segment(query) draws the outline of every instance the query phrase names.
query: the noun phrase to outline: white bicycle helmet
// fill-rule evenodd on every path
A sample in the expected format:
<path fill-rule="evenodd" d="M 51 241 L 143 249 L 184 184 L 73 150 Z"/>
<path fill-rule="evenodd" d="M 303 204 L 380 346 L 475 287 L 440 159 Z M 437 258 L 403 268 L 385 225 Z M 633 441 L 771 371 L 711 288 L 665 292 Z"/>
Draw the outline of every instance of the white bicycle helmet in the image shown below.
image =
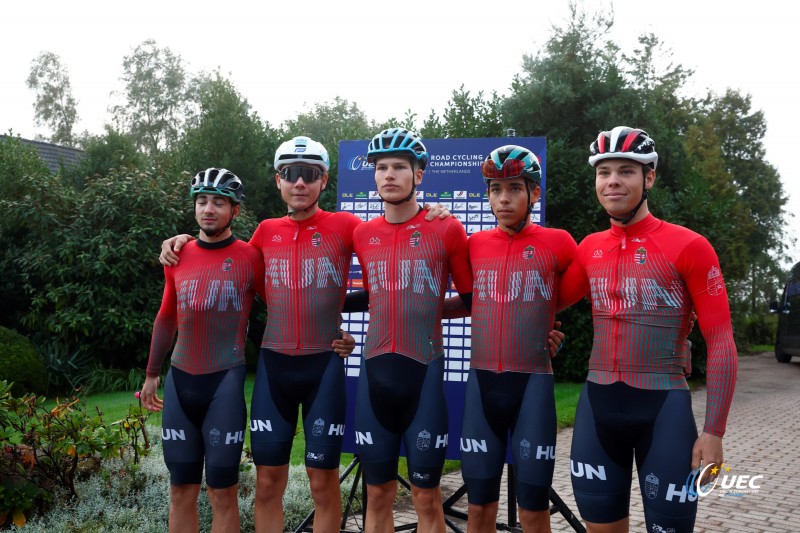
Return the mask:
<path fill-rule="evenodd" d="M 283 167 L 290 164 L 301 163 L 319 166 L 325 172 L 329 171 L 330 163 L 328 152 L 322 144 L 307 137 L 303 136 L 298 136 L 281 144 L 275 153 L 274 164 L 275 169 L 279 172 Z"/>
<path fill-rule="evenodd" d="M 615 158 L 620 159 L 631 159 L 655 169 L 658 161 L 658 155 L 655 149 L 655 143 L 644 130 L 632 128 L 625 126 L 618 126 L 609 131 L 602 131 L 590 146 L 590 156 L 587 162 L 594 168 L 600 160 Z"/>

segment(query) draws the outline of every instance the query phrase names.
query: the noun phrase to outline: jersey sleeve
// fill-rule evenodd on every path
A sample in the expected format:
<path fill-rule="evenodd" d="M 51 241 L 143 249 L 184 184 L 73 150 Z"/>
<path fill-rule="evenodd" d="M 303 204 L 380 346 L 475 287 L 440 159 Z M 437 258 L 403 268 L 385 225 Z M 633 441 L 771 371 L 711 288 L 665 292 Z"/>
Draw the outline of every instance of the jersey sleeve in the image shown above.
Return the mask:
<path fill-rule="evenodd" d="M 465 230 L 461 222 L 453 218 L 447 231 L 445 241 L 447 248 L 447 256 L 449 270 L 458 293 L 471 293 L 473 290 L 473 279 L 471 266 L 469 258 L 469 249 L 467 235 Z"/>
<path fill-rule="evenodd" d="M 165 283 L 161 306 L 154 323 L 149 356 L 146 371 L 147 377 L 158 377 L 166 357 L 170 351 L 178 328 L 177 319 L 177 296 L 175 290 L 174 267 L 164 267 L 165 275 Z"/>
<path fill-rule="evenodd" d="M 365 237 L 367 224 L 360 224 L 355 227 L 353 234 L 354 252 L 357 258 L 361 272 L 363 287 L 364 291 L 369 291 L 369 281 L 364 261 L 364 257 L 359 253 L 363 245 L 360 245 Z"/>
<path fill-rule="evenodd" d="M 734 390 L 738 365 L 737 353 L 733 335 L 728 296 L 716 254 L 709 242 L 703 237 L 698 235 L 681 253 L 676 264 L 691 295 L 697 317 L 698 326 L 707 344 L 706 382 L 707 398 L 704 432 L 722 437 L 725 431 L 726 422 Z"/>
<path fill-rule="evenodd" d="M 562 274 L 565 273 L 575 258 L 577 251 L 577 244 L 573 237 L 566 231 L 560 232 L 562 238 L 557 249 L 558 272 Z"/>
<path fill-rule="evenodd" d="M 574 304 L 589 294 L 590 288 L 588 277 L 581 256 L 581 246 L 577 246 L 574 251 L 572 259 L 560 279 L 559 284 L 557 311 L 561 311 L 566 308 Z"/>
<path fill-rule="evenodd" d="M 265 222 L 261 222 L 257 227 L 255 231 L 249 240 L 249 244 L 261 250 L 263 243 L 263 239 L 265 232 Z"/>

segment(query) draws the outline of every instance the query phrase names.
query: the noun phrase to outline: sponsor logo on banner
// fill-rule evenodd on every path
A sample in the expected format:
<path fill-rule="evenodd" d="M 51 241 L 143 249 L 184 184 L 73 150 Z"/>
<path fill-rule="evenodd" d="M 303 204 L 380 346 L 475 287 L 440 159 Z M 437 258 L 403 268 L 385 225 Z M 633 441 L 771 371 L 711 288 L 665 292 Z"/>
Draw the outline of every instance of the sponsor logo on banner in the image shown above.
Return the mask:
<path fill-rule="evenodd" d="M 374 165 L 368 162 L 367 157 L 363 155 L 359 155 L 350 159 L 347 164 L 347 168 L 353 171 L 366 170 L 370 170 L 374 169 Z"/>

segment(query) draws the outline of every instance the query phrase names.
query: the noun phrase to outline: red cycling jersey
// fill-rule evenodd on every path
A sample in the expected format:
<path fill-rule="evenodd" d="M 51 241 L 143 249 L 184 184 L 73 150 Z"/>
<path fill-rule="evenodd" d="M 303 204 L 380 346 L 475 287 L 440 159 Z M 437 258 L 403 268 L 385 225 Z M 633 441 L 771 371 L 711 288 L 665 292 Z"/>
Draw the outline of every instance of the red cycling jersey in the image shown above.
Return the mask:
<path fill-rule="evenodd" d="M 362 269 L 365 287 L 369 292 L 369 307 L 370 317 L 363 356 L 369 358 L 386 353 L 399 353 L 426 364 L 444 354 L 441 325 L 443 304 L 450 274 L 459 293 L 469 293 L 472 288 L 472 279 L 468 256 L 467 237 L 462 224 L 454 218 L 425 221 L 426 212 L 420 212 L 410 220 L 399 224 L 393 224 L 380 217 L 359 226 L 354 233 L 355 251 Z"/>
<path fill-rule="evenodd" d="M 301 355 L 317 353 L 329 350 L 333 340 L 337 338 L 348 273 L 353 251 L 353 230 L 362 222 L 354 214 L 342 212 L 332 213 L 320 210 L 306 220 L 296 221 L 286 217 L 262 221 L 249 242 L 262 252 L 265 271 L 265 286 L 268 317 L 261 347 L 288 355 Z"/>
<path fill-rule="evenodd" d="M 203 241 L 190 241 L 183 249 L 178 266 L 164 268 L 165 284 L 161 307 L 155 320 L 146 374 L 156 378 L 160 373 L 163 362 L 170 350 L 177 330 L 178 337 L 171 359 L 171 365 L 190 374 L 207 374 L 227 369 L 244 363 L 245 344 L 249 315 L 255 294 L 263 295 L 263 265 L 257 250 L 244 242 L 232 238 L 219 243 L 207 243 Z"/>
<path fill-rule="evenodd" d="M 685 377 L 690 371 L 690 355 L 685 342 L 689 329 L 692 308 L 697 312 L 699 328 L 707 343 L 707 405 L 704 432 L 719 436 L 723 435 L 734 388 L 737 366 L 737 355 L 733 337 L 728 298 L 716 253 L 704 237 L 686 228 L 665 222 L 650 216 L 626 228 L 614 225 L 610 230 L 589 235 L 580 243 L 576 258 L 560 281 L 559 310 L 590 293 L 594 324 L 594 339 L 589 365 L 589 380 L 603 384 L 622 381 L 631 386 L 646 389 L 688 388 Z"/>
<path fill-rule="evenodd" d="M 469 250 L 474 280 L 472 303 L 472 335 L 470 367 L 498 372 L 552 373 L 551 360 L 546 348 L 548 335 L 552 328 L 558 300 L 558 286 L 560 277 L 572 260 L 578 244 L 566 231 L 541 227 L 537 225 L 527 225 L 521 232 L 511 235 L 499 228 L 474 233 L 469 239 Z"/>

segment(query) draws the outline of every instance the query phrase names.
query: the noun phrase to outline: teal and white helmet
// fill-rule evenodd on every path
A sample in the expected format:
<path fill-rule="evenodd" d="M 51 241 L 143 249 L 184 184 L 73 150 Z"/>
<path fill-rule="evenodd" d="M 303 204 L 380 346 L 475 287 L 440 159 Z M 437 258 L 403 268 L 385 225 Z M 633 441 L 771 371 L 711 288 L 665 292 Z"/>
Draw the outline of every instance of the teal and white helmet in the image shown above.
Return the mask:
<path fill-rule="evenodd" d="M 413 160 L 417 162 L 423 171 L 426 167 L 429 159 L 429 155 L 419 135 L 410 130 L 401 128 L 391 128 L 382 131 L 373 137 L 368 146 L 367 158 L 369 163 L 374 163 L 377 158 L 385 156 L 410 156 Z"/>
<path fill-rule="evenodd" d="M 279 172 L 285 165 L 300 163 L 318 166 L 325 172 L 329 171 L 330 163 L 328 152 L 322 144 L 305 136 L 298 136 L 281 144 L 275 153 L 274 164 L 275 169 Z"/>

